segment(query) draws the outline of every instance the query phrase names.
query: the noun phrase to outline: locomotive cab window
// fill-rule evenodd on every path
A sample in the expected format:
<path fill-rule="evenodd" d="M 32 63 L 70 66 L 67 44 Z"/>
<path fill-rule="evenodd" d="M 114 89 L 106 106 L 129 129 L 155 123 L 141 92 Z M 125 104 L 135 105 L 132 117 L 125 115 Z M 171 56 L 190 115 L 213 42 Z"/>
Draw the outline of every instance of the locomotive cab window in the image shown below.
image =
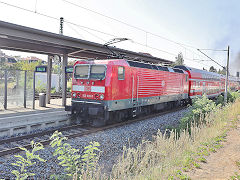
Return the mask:
<path fill-rule="evenodd" d="M 125 68 L 121 66 L 119 67 L 118 68 L 118 79 L 120 80 L 124 80 L 125 76 Z"/>
<path fill-rule="evenodd" d="M 91 68 L 90 79 L 99 79 L 101 80 L 105 78 L 105 74 L 106 68 L 104 65 L 92 65 Z"/>
<path fill-rule="evenodd" d="M 74 78 L 77 79 L 87 79 L 88 78 L 89 66 L 90 65 L 77 65 L 75 68 L 74 74 Z"/>

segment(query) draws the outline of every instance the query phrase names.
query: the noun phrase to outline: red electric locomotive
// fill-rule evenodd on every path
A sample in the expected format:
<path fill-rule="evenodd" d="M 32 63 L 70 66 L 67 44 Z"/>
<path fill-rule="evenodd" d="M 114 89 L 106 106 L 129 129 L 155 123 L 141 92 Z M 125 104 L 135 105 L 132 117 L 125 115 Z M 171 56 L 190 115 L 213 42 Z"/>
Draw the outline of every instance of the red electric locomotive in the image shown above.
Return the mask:
<path fill-rule="evenodd" d="M 92 119 L 95 126 L 105 125 L 107 123 L 111 120 L 121 121 L 122 119 L 140 114 L 162 109 L 167 106 L 170 107 L 179 104 L 183 104 L 189 100 L 188 95 L 189 87 L 188 74 L 184 70 L 165 67 L 121 59 L 107 60 L 81 61 L 75 62 L 72 84 L 72 105 L 71 110 L 73 115 L 80 119 L 85 120 Z"/>

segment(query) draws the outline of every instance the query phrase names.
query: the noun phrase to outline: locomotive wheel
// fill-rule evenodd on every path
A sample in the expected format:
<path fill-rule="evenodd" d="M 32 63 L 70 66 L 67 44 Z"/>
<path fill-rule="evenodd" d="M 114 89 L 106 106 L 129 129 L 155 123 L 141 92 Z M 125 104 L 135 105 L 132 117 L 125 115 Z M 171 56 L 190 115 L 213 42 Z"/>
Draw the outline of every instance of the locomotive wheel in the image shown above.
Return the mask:
<path fill-rule="evenodd" d="M 83 123 L 83 119 L 81 118 L 79 114 L 76 114 L 75 118 L 76 120 L 76 124 L 80 124 Z"/>
<path fill-rule="evenodd" d="M 118 123 L 119 122 L 121 122 L 124 117 L 124 116 L 123 112 L 119 111 L 118 111 L 116 112 L 115 112 L 113 117 L 114 121 Z"/>
<path fill-rule="evenodd" d="M 94 118 L 92 124 L 94 127 L 102 127 L 107 125 L 108 122 L 109 124 L 110 112 L 105 111 L 103 114 L 103 116 L 98 118 Z"/>
<path fill-rule="evenodd" d="M 102 127 L 106 125 L 106 123 L 105 123 L 103 118 L 99 119 L 101 118 L 97 118 L 93 119 L 92 125 L 94 126 L 92 127 Z"/>

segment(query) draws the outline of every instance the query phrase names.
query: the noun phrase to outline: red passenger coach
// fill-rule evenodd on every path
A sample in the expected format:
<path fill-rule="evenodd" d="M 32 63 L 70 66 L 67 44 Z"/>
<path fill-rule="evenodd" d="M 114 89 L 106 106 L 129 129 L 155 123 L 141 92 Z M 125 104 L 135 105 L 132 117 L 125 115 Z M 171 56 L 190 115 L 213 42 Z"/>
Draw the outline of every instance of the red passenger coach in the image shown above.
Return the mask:
<path fill-rule="evenodd" d="M 204 94 L 206 94 L 208 98 L 214 98 L 218 96 L 222 93 L 224 93 L 225 79 L 219 74 L 215 73 L 188 67 L 186 66 L 174 66 L 177 68 L 184 70 L 188 73 L 189 77 L 189 96 L 191 99 L 195 97 L 199 97 L 203 95 Z"/>
<path fill-rule="evenodd" d="M 188 99 L 188 93 L 189 85 L 187 72 L 178 69 L 163 67 L 155 65 L 126 60 L 126 59 L 112 59 L 107 60 L 81 61 L 75 62 L 72 85 L 72 105 L 71 109 L 73 115 L 80 119 L 87 120 L 93 119 L 93 124 L 97 126 L 106 124 L 111 120 L 121 121 L 122 119 L 153 111 L 160 110 L 167 106 L 171 106 L 185 103 Z"/>
<path fill-rule="evenodd" d="M 236 91 L 240 90 L 240 79 L 237 77 L 230 76 L 229 79 L 228 83 L 229 85 L 229 89 L 232 91 Z"/>

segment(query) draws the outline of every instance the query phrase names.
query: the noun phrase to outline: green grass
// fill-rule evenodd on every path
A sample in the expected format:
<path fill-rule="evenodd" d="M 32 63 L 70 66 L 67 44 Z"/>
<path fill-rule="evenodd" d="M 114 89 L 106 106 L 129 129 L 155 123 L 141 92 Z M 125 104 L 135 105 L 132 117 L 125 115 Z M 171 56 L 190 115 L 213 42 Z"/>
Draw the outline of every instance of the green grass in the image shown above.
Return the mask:
<path fill-rule="evenodd" d="M 240 174 L 236 173 L 235 174 L 235 175 L 230 177 L 230 180 L 240 180 Z"/>
<path fill-rule="evenodd" d="M 233 180 L 240 180 L 240 174 L 239 173 L 235 173 L 235 175 L 231 176 L 230 179 Z M 240 161 L 236 161 L 236 164 L 238 167 L 240 171 Z"/>

